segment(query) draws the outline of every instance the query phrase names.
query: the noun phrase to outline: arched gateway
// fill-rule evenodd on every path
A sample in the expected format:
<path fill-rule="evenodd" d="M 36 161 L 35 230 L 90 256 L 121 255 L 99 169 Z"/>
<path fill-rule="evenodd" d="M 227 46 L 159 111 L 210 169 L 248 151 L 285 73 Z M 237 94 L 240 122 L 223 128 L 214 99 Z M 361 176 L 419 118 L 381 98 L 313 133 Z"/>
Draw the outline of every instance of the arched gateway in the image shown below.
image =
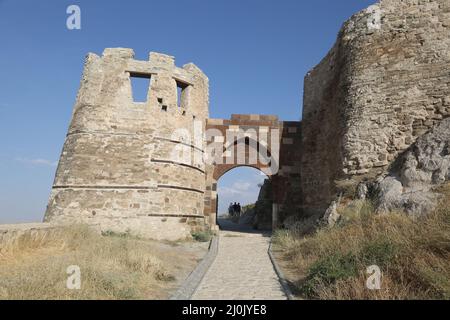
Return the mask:
<path fill-rule="evenodd" d="M 227 171 L 237 166 L 248 165 L 264 171 L 274 182 L 275 213 L 296 201 L 288 200 L 289 189 L 294 191 L 300 184 L 299 164 L 301 135 L 299 122 L 281 122 L 274 116 L 246 115 L 233 115 L 231 120 L 209 119 L 209 81 L 206 75 L 192 63 L 177 67 L 173 56 L 151 52 L 147 61 L 135 60 L 133 50 L 124 48 L 106 48 L 102 56 L 88 54 L 79 91 L 45 215 L 45 221 L 57 224 L 87 223 L 95 225 L 106 231 L 127 232 L 148 238 L 174 240 L 189 237 L 192 232 L 216 227 L 216 194 L 217 180 Z M 146 80 L 147 86 L 146 102 L 136 101 L 133 84 L 136 79 Z M 294 199 L 300 199 L 298 191 Z"/>
<path fill-rule="evenodd" d="M 287 121 L 287 122 L 279 121 L 277 116 L 269 115 L 241 115 L 233 114 L 230 120 L 218 119 L 208 119 L 206 125 L 206 136 L 208 142 L 207 155 L 210 159 L 206 176 L 206 187 L 204 212 L 211 226 L 216 226 L 217 208 L 217 182 L 225 173 L 237 167 L 246 166 L 258 169 L 267 175 L 272 181 L 273 202 L 272 223 L 274 227 L 278 224 L 281 206 L 286 203 L 289 192 L 300 178 L 300 173 L 296 169 L 300 160 L 300 146 L 301 140 L 300 129 L 300 122 Z M 292 199 L 291 206 L 296 200 Z"/>

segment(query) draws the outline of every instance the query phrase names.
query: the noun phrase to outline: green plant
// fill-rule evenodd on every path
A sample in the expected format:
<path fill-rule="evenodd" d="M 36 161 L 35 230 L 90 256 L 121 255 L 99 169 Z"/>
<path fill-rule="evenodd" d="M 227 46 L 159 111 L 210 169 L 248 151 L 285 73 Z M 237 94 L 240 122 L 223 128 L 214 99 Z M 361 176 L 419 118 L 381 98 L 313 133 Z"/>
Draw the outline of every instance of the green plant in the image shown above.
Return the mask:
<path fill-rule="evenodd" d="M 360 253 L 360 259 L 362 264 L 367 266 L 372 265 L 377 265 L 381 267 L 389 266 L 393 261 L 399 253 L 400 248 L 399 250 L 398 246 L 388 239 L 379 238 L 370 242 L 363 246 Z"/>
<path fill-rule="evenodd" d="M 289 229 L 274 233 L 274 244 L 282 259 L 288 263 L 297 292 L 304 298 L 331 299 L 450 299 L 450 183 L 440 187 L 437 191 L 442 194 L 441 202 L 434 212 L 416 219 L 412 219 L 402 212 L 394 212 L 384 215 L 377 215 L 370 200 L 353 200 L 342 205 L 337 211 L 343 216 L 342 223 L 332 228 L 320 228 L 314 233 L 305 235 Z M 365 283 L 367 277 L 366 270 L 369 265 L 378 265 L 382 272 L 381 290 L 367 290 Z"/>
<path fill-rule="evenodd" d="M 204 231 L 192 232 L 191 234 L 194 240 L 200 242 L 206 242 L 210 241 L 214 234 L 211 231 L 207 230 L 209 231 Z"/>
<path fill-rule="evenodd" d="M 110 230 L 105 230 L 107 231 L 102 231 L 102 235 L 108 237 L 128 238 L 130 238 L 132 237 L 129 229 L 124 232 L 117 232 Z"/>
<path fill-rule="evenodd" d="M 316 297 L 315 289 L 321 285 L 330 285 L 334 283 L 338 280 L 345 279 L 356 276 L 358 272 L 357 263 L 357 258 L 352 254 L 347 254 L 343 255 L 339 254 L 335 254 L 321 259 L 312 264 L 308 270 L 308 274 L 305 280 L 300 287 L 300 291 L 304 293 L 308 297 Z"/>

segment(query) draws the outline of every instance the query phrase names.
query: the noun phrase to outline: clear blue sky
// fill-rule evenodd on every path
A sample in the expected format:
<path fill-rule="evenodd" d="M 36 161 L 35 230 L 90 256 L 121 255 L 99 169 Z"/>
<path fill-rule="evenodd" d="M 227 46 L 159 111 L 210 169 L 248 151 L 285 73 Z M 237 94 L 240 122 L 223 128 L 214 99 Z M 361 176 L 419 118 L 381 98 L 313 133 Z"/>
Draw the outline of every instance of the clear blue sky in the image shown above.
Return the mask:
<path fill-rule="evenodd" d="M 44 0 L 36 1 L 0 0 L 0 214 L 0 223 L 31 221 L 38 221 L 42 219 L 58 160 L 61 151 L 79 84 L 84 58 L 87 52 L 101 53 L 105 47 L 129 47 L 135 50 L 137 59 L 147 59 L 149 50 L 175 55 L 177 66 L 194 61 L 210 78 L 210 113 L 212 117 L 227 118 L 233 113 L 277 114 L 283 120 L 298 120 L 301 116 L 303 78 L 307 71 L 317 64 L 332 46 L 342 23 L 354 13 L 372 4 L 375 0 L 289 0 L 238 0 L 120 1 L 107 0 L 83 1 Z M 66 8 L 71 4 L 80 5 L 82 13 L 82 29 L 69 31 L 66 27 Z M 245 182 L 255 176 L 251 169 L 241 169 L 238 175 L 231 172 L 221 181 L 221 186 L 232 189 L 237 177 Z M 257 186 L 249 191 L 248 202 L 256 197 Z"/>

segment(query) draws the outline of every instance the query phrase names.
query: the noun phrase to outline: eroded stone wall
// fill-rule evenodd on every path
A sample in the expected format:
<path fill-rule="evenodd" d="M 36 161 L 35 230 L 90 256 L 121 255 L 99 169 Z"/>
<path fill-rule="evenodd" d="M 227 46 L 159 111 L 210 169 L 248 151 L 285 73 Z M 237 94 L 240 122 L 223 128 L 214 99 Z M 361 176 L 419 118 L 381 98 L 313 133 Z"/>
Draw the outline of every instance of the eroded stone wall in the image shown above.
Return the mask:
<path fill-rule="evenodd" d="M 379 3 L 355 15 L 343 25 L 336 43 L 327 56 L 305 78 L 303 122 L 283 122 L 272 116 L 252 115 L 235 115 L 229 120 L 208 118 L 208 79 L 194 64 L 176 68 L 173 57 L 152 52 L 148 61 L 136 61 L 132 49 L 106 49 L 101 57 L 91 53 L 87 57 L 82 81 L 44 220 L 56 223 L 85 222 L 99 224 L 104 229 L 122 232 L 129 230 L 139 235 L 159 239 L 177 239 L 185 237 L 194 229 L 215 225 L 215 215 L 217 203 L 217 181 L 224 172 L 248 162 L 225 165 L 205 165 L 204 156 L 208 140 L 201 135 L 207 129 L 216 129 L 223 137 L 224 131 L 238 129 L 279 130 L 279 170 L 271 176 L 274 202 L 278 208 L 280 223 L 286 216 L 301 213 L 305 215 L 322 214 L 349 180 L 353 185 L 387 171 L 390 164 L 422 135 L 450 114 L 450 0 L 381 0 Z M 147 102 L 134 103 L 130 77 L 150 78 Z M 174 150 L 187 150 L 191 151 L 188 159 L 173 158 Z M 251 166 L 261 169 L 259 163 Z"/>
<path fill-rule="evenodd" d="M 323 213 L 337 192 L 337 181 L 350 178 L 360 180 L 385 172 L 394 159 L 411 145 L 418 138 L 442 119 L 450 116 L 450 0 L 382 0 L 377 4 L 355 15 L 345 23 L 333 48 L 320 64 L 308 73 L 305 79 L 302 142 L 302 189 L 303 209 L 306 214 Z"/>
<path fill-rule="evenodd" d="M 130 231 L 137 235 L 158 239 L 177 239 L 189 236 L 191 230 L 204 227 L 203 200 L 205 189 L 205 165 L 203 161 L 204 143 L 202 139 L 195 139 L 195 129 L 203 133 L 208 113 L 208 80 L 201 70 L 191 63 L 180 68 L 176 67 L 172 56 L 150 52 L 149 61 L 136 61 L 132 49 L 115 48 L 105 50 L 101 57 L 90 53 L 86 59 L 85 68 L 71 122 L 58 167 L 46 214 L 45 221 L 64 224 L 81 222 L 91 224 L 100 224 L 102 229 L 120 232 Z M 146 102 L 134 102 L 130 77 L 150 78 Z M 192 154 L 187 158 L 174 158 L 174 153 L 187 150 Z"/>

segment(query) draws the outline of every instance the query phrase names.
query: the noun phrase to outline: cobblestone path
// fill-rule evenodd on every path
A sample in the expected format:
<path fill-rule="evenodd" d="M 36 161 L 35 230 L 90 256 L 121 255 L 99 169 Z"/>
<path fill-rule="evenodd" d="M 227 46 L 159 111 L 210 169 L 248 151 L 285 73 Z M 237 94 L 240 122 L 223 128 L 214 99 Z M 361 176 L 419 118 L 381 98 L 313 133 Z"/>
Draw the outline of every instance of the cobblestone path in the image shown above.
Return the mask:
<path fill-rule="evenodd" d="M 219 247 L 217 256 L 191 299 L 196 300 L 276 300 L 287 299 L 282 289 L 269 257 L 268 252 L 270 237 L 266 234 L 257 233 L 226 221 L 219 221 L 224 230 L 220 231 Z"/>

